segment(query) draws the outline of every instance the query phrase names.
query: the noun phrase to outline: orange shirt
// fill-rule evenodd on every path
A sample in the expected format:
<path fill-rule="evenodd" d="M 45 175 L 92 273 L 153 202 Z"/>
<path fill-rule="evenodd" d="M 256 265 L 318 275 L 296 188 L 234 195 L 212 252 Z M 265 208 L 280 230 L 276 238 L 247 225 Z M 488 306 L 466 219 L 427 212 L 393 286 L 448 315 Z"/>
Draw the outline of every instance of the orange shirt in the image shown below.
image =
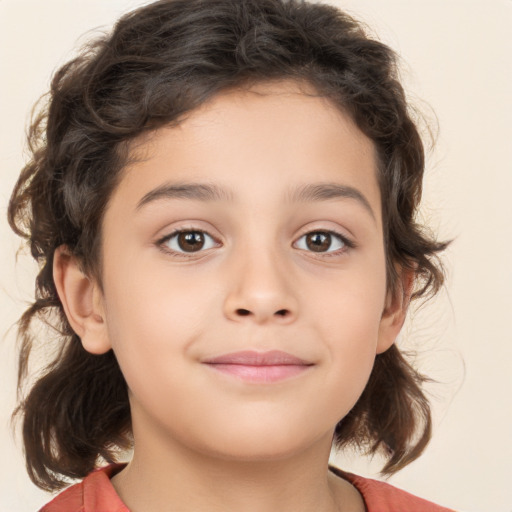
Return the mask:
<path fill-rule="evenodd" d="M 40 512 L 129 512 L 128 508 L 123 503 L 110 482 L 110 478 L 117 472 L 125 466 L 121 464 L 116 464 L 97 470 L 88 475 L 83 481 L 68 488 L 62 492 L 40 510 Z M 341 471 L 335 468 L 331 468 L 335 474 L 347 480 L 355 486 L 362 496 L 366 506 L 367 512 L 454 512 L 417 497 L 383 482 L 365 478 Z"/>

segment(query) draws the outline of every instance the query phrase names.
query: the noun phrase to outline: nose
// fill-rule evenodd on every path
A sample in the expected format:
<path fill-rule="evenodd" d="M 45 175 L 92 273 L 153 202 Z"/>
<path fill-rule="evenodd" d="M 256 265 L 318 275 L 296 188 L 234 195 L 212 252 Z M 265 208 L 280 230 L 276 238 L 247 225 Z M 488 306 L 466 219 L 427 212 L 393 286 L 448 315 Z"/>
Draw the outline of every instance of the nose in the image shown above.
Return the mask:
<path fill-rule="evenodd" d="M 276 255 L 271 254 L 265 255 L 260 254 L 250 256 L 230 266 L 228 281 L 230 284 L 224 302 L 224 313 L 227 318 L 234 321 L 250 321 L 260 324 L 270 323 L 287 324 L 291 323 L 296 319 L 298 312 L 298 301 L 292 286 L 292 278 Z"/>

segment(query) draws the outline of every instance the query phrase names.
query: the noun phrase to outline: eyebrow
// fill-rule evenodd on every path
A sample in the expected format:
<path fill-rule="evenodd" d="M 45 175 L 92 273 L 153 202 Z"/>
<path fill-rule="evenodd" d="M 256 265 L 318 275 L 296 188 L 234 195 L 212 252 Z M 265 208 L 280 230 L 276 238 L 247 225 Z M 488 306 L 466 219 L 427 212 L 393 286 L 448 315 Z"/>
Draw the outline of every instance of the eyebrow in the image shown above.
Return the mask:
<path fill-rule="evenodd" d="M 298 187 L 291 192 L 288 198 L 289 202 L 311 202 L 342 198 L 353 199 L 366 209 L 375 221 L 376 219 L 375 214 L 367 198 L 356 188 L 336 183 L 320 183 L 316 184 L 307 184 Z"/>
<path fill-rule="evenodd" d="M 166 199 L 186 199 L 209 202 L 210 201 L 221 201 L 234 202 L 234 194 L 229 190 L 214 184 L 204 183 L 167 183 L 157 187 L 143 196 L 136 206 L 136 211 L 154 201 Z M 374 220 L 376 219 L 375 214 L 367 198 L 357 189 L 353 187 L 334 183 L 315 183 L 302 185 L 290 191 L 287 196 L 287 201 L 293 203 L 300 203 L 324 201 L 341 198 L 354 199 L 367 210 Z"/>
<path fill-rule="evenodd" d="M 233 202 L 233 194 L 229 191 L 214 184 L 184 183 L 178 183 L 176 184 L 164 184 L 152 190 L 143 196 L 136 206 L 136 211 L 149 203 L 157 200 L 168 199 L 187 199 L 201 201 L 224 201 Z"/>

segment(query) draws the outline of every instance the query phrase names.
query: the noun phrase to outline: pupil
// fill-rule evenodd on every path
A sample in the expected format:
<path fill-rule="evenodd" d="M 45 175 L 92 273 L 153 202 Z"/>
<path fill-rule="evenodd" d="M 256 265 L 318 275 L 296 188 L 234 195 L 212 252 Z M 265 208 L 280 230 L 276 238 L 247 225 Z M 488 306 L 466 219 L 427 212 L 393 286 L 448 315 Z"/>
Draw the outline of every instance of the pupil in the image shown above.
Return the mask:
<path fill-rule="evenodd" d="M 203 247 L 204 243 L 204 235 L 200 232 L 185 232 L 179 234 L 178 239 L 178 243 L 181 249 L 188 252 L 194 252 L 199 250 Z"/>
<path fill-rule="evenodd" d="M 329 249 L 331 244 L 331 235 L 328 233 L 316 232 L 318 233 L 312 233 L 307 236 L 307 242 L 308 248 L 315 252 L 321 252 L 325 251 Z"/>

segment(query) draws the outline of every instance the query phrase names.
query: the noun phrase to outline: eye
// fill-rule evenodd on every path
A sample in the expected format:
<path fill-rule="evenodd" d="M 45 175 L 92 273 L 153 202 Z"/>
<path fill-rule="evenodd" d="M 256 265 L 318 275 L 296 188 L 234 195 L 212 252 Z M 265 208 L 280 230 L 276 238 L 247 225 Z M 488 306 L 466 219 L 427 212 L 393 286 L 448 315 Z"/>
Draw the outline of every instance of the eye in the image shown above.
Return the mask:
<path fill-rule="evenodd" d="M 330 231 L 312 231 L 299 238 L 295 245 L 297 248 L 308 251 L 319 253 L 339 253 L 355 245 L 341 234 Z"/>
<path fill-rule="evenodd" d="M 182 253 L 192 253 L 197 252 L 215 247 L 217 244 L 213 238 L 204 231 L 196 230 L 179 230 L 167 236 L 158 243 L 173 252 Z"/>

